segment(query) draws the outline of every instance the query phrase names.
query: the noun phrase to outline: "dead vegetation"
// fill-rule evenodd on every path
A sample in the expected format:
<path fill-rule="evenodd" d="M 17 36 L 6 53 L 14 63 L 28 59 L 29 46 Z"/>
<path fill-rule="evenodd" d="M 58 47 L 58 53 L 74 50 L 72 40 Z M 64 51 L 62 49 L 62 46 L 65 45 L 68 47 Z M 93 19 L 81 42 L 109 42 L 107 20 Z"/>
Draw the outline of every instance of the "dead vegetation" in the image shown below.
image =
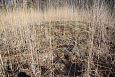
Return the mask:
<path fill-rule="evenodd" d="M 29 9 L 9 10 L 0 12 L 0 67 L 0 77 L 22 77 L 20 76 L 29 77 L 83 77 L 115 77 L 115 34 L 114 11 L 110 11 L 113 13 L 108 13 L 110 12 L 103 2 L 100 6 L 99 4 L 101 3 L 97 1 L 93 1 L 95 2 L 90 9 L 85 9 L 78 7 L 80 8 L 68 7 L 69 6 L 65 5 L 62 7 L 58 7 L 55 9 L 52 7 L 46 11 L 41 12 L 41 11 L 33 9 Z"/>
<path fill-rule="evenodd" d="M 31 25 L 27 27 L 19 27 L 21 28 L 14 27 L 12 27 L 16 29 L 4 28 L 1 34 L 1 40 L 0 44 L 1 50 L 1 63 L 3 63 L 4 64 L 2 68 L 3 72 L 4 75 L 8 75 L 8 77 L 13 77 L 17 75 L 19 71 L 23 71 L 34 77 L 35 76 L 56 76 L 66 76 L 73 77 L 77 76 L 81 77 L 87 74 L 87 71 L 89 71 L 89 75 L 91 76 L 106 77 L 114 77 L 115 68 L 114 63 L 114 56 L 115 58 L 114 52 L 114 48 L 110 46 L 114 46 L 114 39 L 112 39 L 114 32 L 114 30 L 109 31 L 109 33 L 108 33 L 106 37 L 112 41 L 106 40 L 104 41 L 102 38 L 100 38 L 100 32 L 97 28 L 95 33 L 94 34 L 94 40 L 93 38 L 94 43 L 92 52 L 89 52 L 90 48 L 89 49 L 90 41 L 90 23 L 85 23 L 73 21 L 55 21 L 53 22 L 48 22 L 38 25 Z M 103 51 L 103 44 L 102 40 L 104 42 L 104 46 L 106 42 L 107 43 L 104 49 L 106 51 Z M 105 48 L 108 47 L 108 52 Z M 99 48 L 100 49 L 101 47 L 102 51 L 97 49 Z M 108 28 L 109 27 L 105 28 L 107 29 L 108 32 Z M 89 70 L 89 66 L 90 64 L 90 68 Z M 109 37 L 107 37 L 107 36 L 111 36 Z"/>

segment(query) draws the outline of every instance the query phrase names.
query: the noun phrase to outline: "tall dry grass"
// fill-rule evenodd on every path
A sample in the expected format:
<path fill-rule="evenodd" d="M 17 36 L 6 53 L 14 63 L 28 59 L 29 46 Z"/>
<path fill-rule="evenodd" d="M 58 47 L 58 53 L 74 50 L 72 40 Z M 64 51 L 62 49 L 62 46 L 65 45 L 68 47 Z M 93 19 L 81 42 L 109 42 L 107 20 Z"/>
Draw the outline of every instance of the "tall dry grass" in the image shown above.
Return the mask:
<path fill-rule="evenodd" d="M 25 71 L 30 75 L 33 77 L 42 77 L 42 70 L 39 66 L 44 66 L 48 68 L 47 72 L 46 70 L 44 74 L 45 75 L 49 74 L 48 75 L 48 77 L 55 77 L 53 65 L 57 65 L 52 61 L 55 59 L 57 51 L 58 52 L 62 52 L 58 54 L 60 54 L 63 60 L 63 53 L 64 55 L 66 51 L 70 56 L 72 61 L 72 59 L 74 59 L 79 58 L 82 62 L 82 60 L 85 61 L 85 72 L 81 75 L 84 77 L 91 77 L 92 75 L 92 68 L 94 68 L 93 72 L 96 76 L 100 77 L 104 77 L 104 73 L 100 72 L 102 69 L 97 66 L 97 68 L 94 59 L 94 57 L 96 53 L 97 65 L 100 58 L 100 56 L 107 55 L 115 55 L 113 54 L 115 53 L 110 50 L 111 46 L 109 44 L 111 41 L 114 46 L 114 39 L 111 37 L 114 37 L 114 29 L 115 31 L 114 25 L 115 27 L 114 20 L 114 13 L 110 14 L 108 8 L 107 10 L 107 6 L 102 3 L 101 6 L 97 0 L 90 9 L 84 10 L 86 9 L 80 9 L 76 8 L 72 9 L 72 8 L 66 5 L 62 7 L 55 9 L 51 7 L 46 11 L 41 12 L 43 11 L 32 9 L 23 9 L 3 11 L 0 12 L 0 60 L 1 68 L 0 73 L 1 71 L 1 77 L 5 77 L 5 75 L 9 75 L 7 76 L 10 77 L 10 75 L 13 75 L 15 77 L 18 72 L 21 71 Z M 57 46 L 62 46 L 66 44 L 68 45 L 72 43 L 74 40 L 75 44 L 73 51 L 72 49 L 72 53 L 70 51 L 69 53 L 65 50 L 62 48 L 64 50 L 58 50 Z M 7 70 L 7 66 L 11 66 L 10 67 L 12 71 L 12 74 L 9 74 Z M 23 64 L 28 64 L 28 65 L 27 69 L 22 69 L 26 66 L 23 67 Z M 18 66 L 13 66 L 13 64 L 15 64 Z M 74 56 L 73 53 L 74 53 L 76 54 Z M 114 63 L 114 59 L 112 62 Z M 115 68 L 110 67 L 113 69 Z"/>

